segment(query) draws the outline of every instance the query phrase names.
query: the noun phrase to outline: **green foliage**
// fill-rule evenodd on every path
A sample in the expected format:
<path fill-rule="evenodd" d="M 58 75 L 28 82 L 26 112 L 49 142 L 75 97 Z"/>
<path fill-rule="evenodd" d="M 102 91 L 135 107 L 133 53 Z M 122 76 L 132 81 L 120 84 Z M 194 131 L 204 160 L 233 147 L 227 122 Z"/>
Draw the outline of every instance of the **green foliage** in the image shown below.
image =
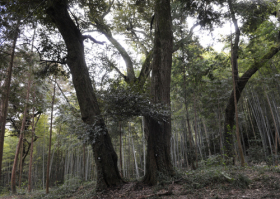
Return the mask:
<path fill-rule="evenodd" d="M 209 156 L 205 161 L 205 165 L 208 167 L 223 165 L 224 160 L 223 159 L 222 155 L 211 155 L 213 156 Z"/>
<path fill-rule="evenodd" d="M 220 25 L 222 23 L 221 19 L 223 15 L 223 14 L 220 9 L 219 11 L 213 8 L 218 6 L 222 7 L 226 1 L 224 0 L 217 0 L 213 1 L 207 0 L 203 0 L 201 1 L 180 1 L 182 4 L 183 9 L 191 16 L 192 16 L 196 17 L 196 23 L 200 24 L 202 28 L 203 27 L 209 29 L 213 29 L 215 23 Z"/>
<path fill-rule="evenodd" d="M 241 30 L 245 33 L 250 33 L 256 31 L 261 23 L 268 20 L 269 18 L 276 9 L 277 4 L 277 0 L 259 0 L 257 1 L 241 1 L 234 5 L 237 14 L 241 15 L 242 19 L 241 21 L 243 25 L 242 26 Z"/>
<path fill-rule="evenodd" d="M 192 174 L 187 174 L 186 181 L 184 185 L 184 193 L 192 193 L 197 189 L 201 189 L 206 187 L 228 189 L 231 187 L 235 187 L 242 188 L 244 189 L 248 187 L 251 182 L 249 178 L 245 175 L 241 173 L 237 172 L 231 172 L 220 167 L 216 167 L 210 168 L 206 167 L 208 168 L 198 171 L 190 173 Z"/>
<path fill-rule="evenodd" d="M 113 88 L 109 89 L 105 92 L 99 94 L 99 97 L 104 116 L 111 118 L 115 121 L 119 121 L 126 120 L 135 116 L 144 116 L 152 118 L 159 121 L 165 121 L 166 117 L 168 117 L 169 113 L 168 107 L 161 104 L 155 104 L 151 102 L 148 95 L 144 93 L 138 92 L 135 88 L 131 87 L 123 87 L 119 86 L 117 89 Z"/>

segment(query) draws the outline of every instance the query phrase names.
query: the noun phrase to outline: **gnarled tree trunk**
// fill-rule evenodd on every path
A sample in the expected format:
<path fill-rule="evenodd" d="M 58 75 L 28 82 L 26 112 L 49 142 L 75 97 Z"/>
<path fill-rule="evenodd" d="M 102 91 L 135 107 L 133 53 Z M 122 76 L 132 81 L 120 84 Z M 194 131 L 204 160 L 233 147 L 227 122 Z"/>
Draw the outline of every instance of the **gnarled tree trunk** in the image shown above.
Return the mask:
<path fill-rule="evenodd" d="M 97 169 L 97 189 L 103 189 L 108 187 L 117 185 L 123 182 L 118 170 L 117 163 L 117 155 L 112 145 L 110 137 L 106 128 L 104 120 L 100 115 L 100 111 L 92 85 L 87 67 L 85 61 L 83 40 L 84 38 L 78 28 L 71 19 L 67 10 L 67 0 L 53 0 L 48 2 L 48 6 L 47 13 L 52 19 L 64 39 L 67 49 L 67 65 L 69 66 L 72 76 L 73 82 L 76 92 L 83 121 L 90 126 L 89 135 Z"/>

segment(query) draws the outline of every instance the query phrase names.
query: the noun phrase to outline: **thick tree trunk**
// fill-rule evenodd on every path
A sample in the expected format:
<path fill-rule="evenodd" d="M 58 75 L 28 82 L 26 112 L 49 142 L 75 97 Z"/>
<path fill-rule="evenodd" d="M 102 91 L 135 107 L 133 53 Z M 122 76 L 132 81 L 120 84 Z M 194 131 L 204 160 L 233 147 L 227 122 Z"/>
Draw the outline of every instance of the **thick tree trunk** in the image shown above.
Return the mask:
<path fill-rule="evenodd" d="M 6 78 L 2 88 L 4 90 L 0 105 L 1 105 L 0 120 L 0 178 L 1 180 L 2 161 L 3 155 L 4 139 L 5 135 L 6 117 L 7 119 L 8 106 L 10 90 L 10 88 L 12 73 L 14 61 L 14 57 L 16 44 L 19 32 L 20 20 L 18 20 L 14 33 L 13 42 L 11 52 L 11 57 L 10 64 L 8 68 L 7 74 L 7 78 Z"/>
<path fill-rule="evenodd" d="M 83 36 L 72 20 L 67 11 L 67 0 L 53 0 L 48 2 L 47 14 L 50 16 L 60 32 L 65 42 L 67 49 L 67 65 L 69 66 L 72 76 L 73 82 L 76 92 L 83 121 L 90 126 L 89 135 L 97 169 L 97 189 L 103 189 L 112 186 L 118 185 L 123 182 L 118 170 L 117 163 L 117 155 L 114 149 L 104 121 L 100 115 L 100 111 L 95 94 L 94 92 L 85 61 L 83 41 Z"/>
<path fill-rule="evenodd" d="M 170 6 L 170 0 L 155 0 L 155 30 L 154 51 L 152 69 L 152 78 L 151 91 L 154 103 L 162 103 L 170 107 L 170 84 L 171 76 L 172 54 L 173 45 L 172 40 L 172 26 Z M 171 128 L 171 116 L 169 115 L 166 121 L 159 121 L 152 118 L 149 119 L 149 128 L 148 145 L 146 167 L 146 174 L 143 182 L 154 185 L 159 181 L 161 177 L 169 177 L 175 174 L 171 163 L 170 150 Z"/>

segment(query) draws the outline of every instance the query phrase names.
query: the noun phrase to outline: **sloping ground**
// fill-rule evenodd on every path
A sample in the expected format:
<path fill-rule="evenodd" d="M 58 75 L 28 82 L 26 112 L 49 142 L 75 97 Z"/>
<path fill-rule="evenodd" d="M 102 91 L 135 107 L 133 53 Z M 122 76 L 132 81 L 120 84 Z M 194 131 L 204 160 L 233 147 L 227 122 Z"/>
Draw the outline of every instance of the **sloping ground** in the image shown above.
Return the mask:
<path fill-rule="evenodd" d="M 0 198 L 12 199 L 43 198 L 87 199 L 91 198 L 95 199 L 124 198 L 140 199 L 157 198 L 162 198 L 166 199 L 171 198 L 177 198 L 181 199 L 186 198 L 193 198 L 197 199 L 202 198 L 216 199 L 225 198 L 252 198 L 256 199 L 261 198 L 280 198 L 280 167 L 255 166 L 246 168 L 234 167 L 229 167 L 225 168 L 221 167 L 214 167 L 206 168 L 194 171 L 185 172 L 177 176 L 177 178 L 169 181 L 159 183 L 157 186 L 151 187 L 144 185 L 139 182 L 131 182 L 124 184 L 121 188 L 117 189 L 107 190 L 103 192 L 95 193 L 93 182 L 84 184 L 79 186 L 75 185 L 64 185 L 56 189 L 51 190 L 51 194 L 45 195 L 43 191 L 31 193 L 33 195 L 12 195 Z"/>

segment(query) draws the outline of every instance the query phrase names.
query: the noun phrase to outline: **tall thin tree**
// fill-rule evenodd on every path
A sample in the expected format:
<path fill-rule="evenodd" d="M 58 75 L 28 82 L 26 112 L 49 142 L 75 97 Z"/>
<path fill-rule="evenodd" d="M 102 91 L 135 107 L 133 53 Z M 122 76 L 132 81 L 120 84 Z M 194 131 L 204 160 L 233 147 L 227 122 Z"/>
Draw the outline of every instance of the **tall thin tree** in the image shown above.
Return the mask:
<path fill-rule="evenodd" d="M 26 118 L 28 106 L 29 100 L 30 89 L 32 80 L 31 79 L 31 73 L 29 73 L 28 84 L 27 88 L 26 101 L 24 109 L 23 117 L 22 122 L 19 138 L 19 139 L 15 155 L 12 171 L 11 180 L 11 187 L 12 193 L 16 193 L 16 172 L 18 160 L 18 155 L 19 157 L 20 150 L 23 140 L 23 136 L 26 122 Z"/>
<path fill-rule="evenodd" d="M 49 192 L 49 188 L 50 174 L 50 165 L 51 149 L 52 134 L 53 118 L 53 114 L 55 99 L 56 81 L 56 77 L 55 75 L 54 80 L 53 94 L 51 108 L 51 112 L 50 129 L 49 145 L 48 156 L 47 164 L 46 181 L 46 194 L 50 193 Z"/>
<path fill-rule="evenodd" d="M 14 60 L 16 44 L 19 35 L 20 19 L 18 19 L 16 26 L 13 32 L 13 41 L 11 50 L 11 54 L 10 63 L 7 72 L 7 76 L 4 83 L 3 88 L 4 91 L 1 99 L 1 103 L 0 122 L 0 178 L 1 180 L 2 161 L 3 155 L 4 139 L 5 135 L 6 117 L 7 119 L 8 106 L 10 91 L 11 80 L 13 67 L 14 65 Z"/>

